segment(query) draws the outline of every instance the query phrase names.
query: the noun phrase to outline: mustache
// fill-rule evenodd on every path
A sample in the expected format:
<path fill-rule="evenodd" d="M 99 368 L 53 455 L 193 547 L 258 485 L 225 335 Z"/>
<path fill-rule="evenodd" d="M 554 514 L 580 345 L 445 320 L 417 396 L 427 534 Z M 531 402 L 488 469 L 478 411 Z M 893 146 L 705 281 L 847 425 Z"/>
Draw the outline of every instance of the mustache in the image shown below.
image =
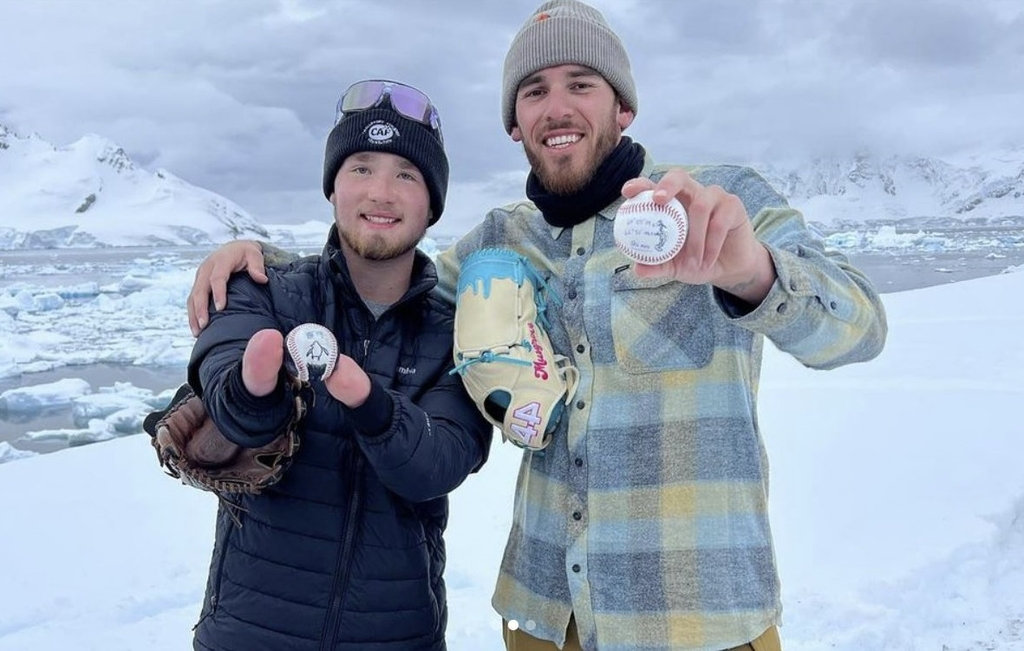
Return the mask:
<path fill-rule="evenodd" d="M 554 122 L 547 124 L 541 136 L 545 136 L 551 132 L 556 130 L 573 129 L 583 131 L 570 120 L 563 119 L 557 122 Z"/>

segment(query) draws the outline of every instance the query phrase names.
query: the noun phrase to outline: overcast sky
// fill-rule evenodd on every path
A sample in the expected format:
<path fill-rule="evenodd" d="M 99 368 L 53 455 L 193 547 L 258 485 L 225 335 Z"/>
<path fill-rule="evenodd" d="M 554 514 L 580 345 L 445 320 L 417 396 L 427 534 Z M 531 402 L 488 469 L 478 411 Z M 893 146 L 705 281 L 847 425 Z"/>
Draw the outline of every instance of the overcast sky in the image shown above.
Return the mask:
<path fill-rule="evenodd" d="M 504 134 L 499 113 L 502 62 L 510 39 L 540 2 L 536 0 L 170 0 L 0 0 L 0 122 L 23 134 L 34 132 L 61 147 L 92 131 L 115 141 L 146 169 L 163 168 L 236 201 L 263 222 L 280 223 L 329 218 L 320 189 L 323 149 L 339 93 L 355 80 L 368 77 L 395 78 L 418 86 L 431 96 L 441 112 L 452 170 L 448 208 L 434 232 L 463 231 L 490 207 L 521 196 L 526 164 L 521 149 Z M 1024 1 L 1001 0 L 593 0 L 624 41 L 630 54 L 640 98 L 638 118 L 628 132 L 660 161 L 685 163 L 790 160 L 856 151 L 944 156 L 1024 145 Z"/>

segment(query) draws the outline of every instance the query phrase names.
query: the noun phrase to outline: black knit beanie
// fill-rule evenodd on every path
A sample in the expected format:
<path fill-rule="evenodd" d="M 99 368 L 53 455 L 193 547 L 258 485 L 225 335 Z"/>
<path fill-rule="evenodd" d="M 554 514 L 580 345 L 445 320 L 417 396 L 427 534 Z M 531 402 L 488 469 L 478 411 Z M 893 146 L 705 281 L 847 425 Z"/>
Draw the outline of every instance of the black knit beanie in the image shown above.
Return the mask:
<path fill-rule="evenodd" d="M 325 151 L 323 186 L 325 196 L 329 199 L 333 191 L 336 176 L 344 160 L 351 154 L 367 151 L 377 151 L 395 154 L 404 157 L 415 165 L 424 177 L 430 197 L 431 213 L 430 225 L 434 224 L 443 212 L 449 176 L 449 165 L 442 143 L 430 127 L 406 118 L 386 105 L 349 114 L 343 117 L 333 129 L 328 138 Z"/>

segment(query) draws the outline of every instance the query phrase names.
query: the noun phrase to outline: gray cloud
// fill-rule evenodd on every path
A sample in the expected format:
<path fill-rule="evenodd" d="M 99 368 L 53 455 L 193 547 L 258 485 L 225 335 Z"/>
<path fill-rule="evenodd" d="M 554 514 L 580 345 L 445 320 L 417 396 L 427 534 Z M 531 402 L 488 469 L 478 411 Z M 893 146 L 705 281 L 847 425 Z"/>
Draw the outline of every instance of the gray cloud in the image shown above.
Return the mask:
<path fill-rule="evenodd" d="M 499 114 L 500 74 L 507 44 L 540 0 L 480 3 L 463 0 L 333 0 L 178 0 L 162 3 L 131 0 L 0 0 L 0 12 L 9 26 L 0 42 L 0 119 L 19 131 L 34 132 L 63 145 L 90 131 L 112 138 L 147 168 L 164 167 L 187 180 L 227 195 L 267 222 L 326 219 L 326 203 L 318 192 L 324 141 L 339 93 L 352 81 L 368 76 L 397 78 L 427 90 L 441 110 L 452 167 L 452 197 L 442 225 L 457 231 L 474 222 L 487 206 L 519 196 L 526 163 L 520 149 L 502 131 Z M 867 0 L 855 3 L 829 3 L 813 0 L 593 0 L 621 36 L 631 54 L 642 106 L 630 133 L 660 160 L 686 162 L 763 160 L 776 156 L 793 158 L 866 149 L 929 155 L 1024 144 L 1024 128 L 1015 117 L 1024 109 L 1024 92 L 1017 72 L 1024 61 L 1024 8 L 1013 0 Z"/>
<path fill-rule="evenodd" d="M 838 51 L 858 55 L 866 62 L 877 65 L 907 65 L 926 69 L 977 65 L 1000 50 L 999 44 L 1007 37 L 1006 26 L 999 19 L 991 3 L 958 3 L 949 1 L 919 2 L 905 1 L 899 2 L 865 2 L 855 10 L 848 10 L 847 15 L 840 21 L 838 33 L 848 46 Z"/>

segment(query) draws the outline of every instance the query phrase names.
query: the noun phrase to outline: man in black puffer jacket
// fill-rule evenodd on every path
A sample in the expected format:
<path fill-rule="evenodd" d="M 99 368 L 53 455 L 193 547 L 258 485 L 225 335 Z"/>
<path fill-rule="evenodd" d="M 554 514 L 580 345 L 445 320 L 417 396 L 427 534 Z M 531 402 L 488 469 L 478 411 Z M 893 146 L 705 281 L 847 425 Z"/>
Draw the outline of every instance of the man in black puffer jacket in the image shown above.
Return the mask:
<path fill-rule="evenodd" d="M 290 419 L 291 387 L 282 379 L 283 335 L 301 323 L 322 323 L 337 337 L 340 352 L 334 372 L 323 382 L 311 382 L 298 453 L 282 481 L 259 495 L 239 499 L 239 523 L 221 506 L 206 597 L 195 635 L 194 649 L 206 651 L 445 650 L 446 609 L 443 535 L 448 515 L 447 494 L 486 461 L 492 434 L 452 369 L 453 307 L 435 296 L 436 275 L 432 261 L 415 247 L 443 210 L 449 172 L 436 110 L 421 92 L 396 82 L 367 81 L 354 84 L 340 100 L 338 118 L 326 145 L 324 190 L 336 217 L 322 254 L 267 273 L 270 281 L 262 286 L 239 274 L 230 281 L 227 307 L 216 312 L 196 342 L 189 368 L 189 381 L 200 390 L 209 415 L 226 437 L 243 446 L 260 447 L 281 433 Z"/>

